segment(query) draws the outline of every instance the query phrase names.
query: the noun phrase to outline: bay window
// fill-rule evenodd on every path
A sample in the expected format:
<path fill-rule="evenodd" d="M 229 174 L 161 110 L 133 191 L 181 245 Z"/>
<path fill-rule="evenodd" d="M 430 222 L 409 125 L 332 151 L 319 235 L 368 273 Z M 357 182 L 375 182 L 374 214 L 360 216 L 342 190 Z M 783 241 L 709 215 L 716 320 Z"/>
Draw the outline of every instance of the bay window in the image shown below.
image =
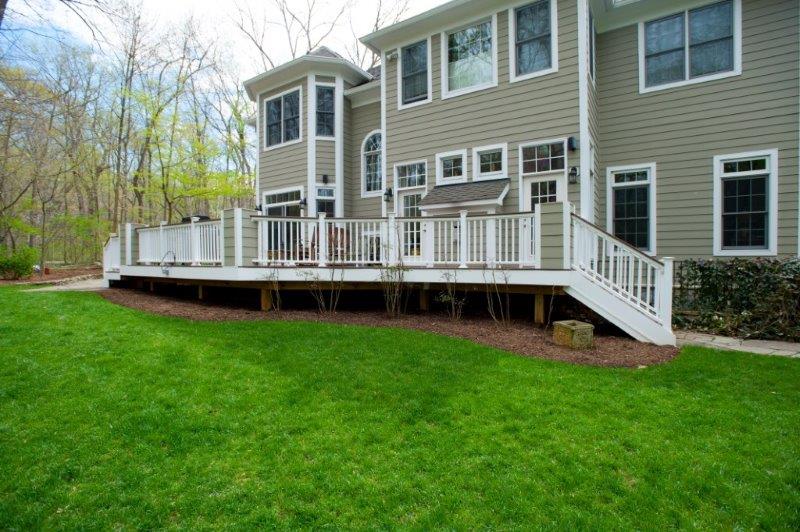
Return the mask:
<path fill-rule="evenodd" d="M 321 85 L 316 86 L 316 135 L 322 137 L 333 137 L 335 130 L 335 104 L 334 100 L 335 92 L 335 88 L 331 86 Z"/>
<path fill-rule="evenodd" d="M 268 148 L 295 141 L 300 140 L 300 89 L 296 89 L 265 101 L 265 143 Z"/>

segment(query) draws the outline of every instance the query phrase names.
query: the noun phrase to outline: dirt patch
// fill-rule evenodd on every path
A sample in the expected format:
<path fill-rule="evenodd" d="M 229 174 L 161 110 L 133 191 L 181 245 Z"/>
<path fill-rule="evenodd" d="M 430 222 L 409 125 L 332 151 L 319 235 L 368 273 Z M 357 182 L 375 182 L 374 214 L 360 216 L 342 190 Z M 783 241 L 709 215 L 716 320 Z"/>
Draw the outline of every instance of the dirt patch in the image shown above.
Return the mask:
<path fill-rule="evenodd" d="M 288 310 L 267 313 L 256 310 L 215 305 L 127 289 L 112 288 L 98 293 L 107 300 L 123 306 L 162 315 L 179 317 L 201 321 L 262 320 L 306 321 L 388 327 L 398 327 L 441 334 L 447 336 L 467 339 L 477 343 L 509 351 L 520 355 L 597 366 L 628 367 L 647 366 L 667 362 L 676 356 L 678 349 L 642 343 L 626 337 L 596 335 L 593 349 L 581 351 L 572 350 L 555 345 L 551 340 L 551 332 L 525 322 L 515 322 L 508 326 L 501 326 L 489 319 L 466 318 L 455 322 L 444 316 L 431 313 L 423 315 L 407 315 L 393 319 L 380 312 L 371 311 L 357 312 L 342 311 L 331 315 L 322 315 L 314 311 Z"/>
<path fill-rule="evenodd" d="M 29 284 L 45 284 L 77 278 L 85 279 L 89 278 L 102 276 L 102 268 L 98 266 L 90 267 L 60 268 L 51 268 L 48 274 L 34 274 L 27 278 L 16 280 L 6 280 L 0 279 L 0 286 L 4 285 Z"/>

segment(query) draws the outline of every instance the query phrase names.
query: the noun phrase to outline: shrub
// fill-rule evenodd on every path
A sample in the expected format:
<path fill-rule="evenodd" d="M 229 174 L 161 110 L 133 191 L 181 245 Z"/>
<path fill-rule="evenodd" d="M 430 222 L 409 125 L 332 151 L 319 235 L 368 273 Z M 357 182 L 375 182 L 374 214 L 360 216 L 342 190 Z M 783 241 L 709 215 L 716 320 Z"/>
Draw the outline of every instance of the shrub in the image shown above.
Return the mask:
<path fill-rule="evenodd" d="M 17 279 L 30 276 L 32 274 L 39 257 L 38 251 L 34 248 L 24 246 L 18 248 L 12 253 L 3 247 L 0 247 L 0 278 L 7 279 Z"/>
<path fill-rule="evenodd" d="M 676 270 L 675 311 L 675 325 L 718 334 L 750 338 L 800 341 L 800 260 L 756 259 L 734 259 L 730 260 L 684 260 Z"/>

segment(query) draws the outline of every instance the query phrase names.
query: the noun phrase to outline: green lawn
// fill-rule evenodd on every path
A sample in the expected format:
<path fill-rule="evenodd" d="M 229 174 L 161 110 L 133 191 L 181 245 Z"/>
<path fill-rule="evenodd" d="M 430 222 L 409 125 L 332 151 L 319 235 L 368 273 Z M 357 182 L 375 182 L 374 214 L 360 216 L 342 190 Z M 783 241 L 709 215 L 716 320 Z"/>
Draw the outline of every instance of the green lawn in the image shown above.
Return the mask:
<path fill-rule="evenodd" d="M 16 288 L 0 288 L 0 528 L 309 527 L 542 527 L 575 528 L 800 528 L 800 361 L 688 348 L 671 364 L 640 370 L 591 368 L 520 357 L 463 341 L 410 331 L 319 324 L 260 322 L 198 323 L 155 316 L 115 306 L 89 293 L 26 293 Z"/>

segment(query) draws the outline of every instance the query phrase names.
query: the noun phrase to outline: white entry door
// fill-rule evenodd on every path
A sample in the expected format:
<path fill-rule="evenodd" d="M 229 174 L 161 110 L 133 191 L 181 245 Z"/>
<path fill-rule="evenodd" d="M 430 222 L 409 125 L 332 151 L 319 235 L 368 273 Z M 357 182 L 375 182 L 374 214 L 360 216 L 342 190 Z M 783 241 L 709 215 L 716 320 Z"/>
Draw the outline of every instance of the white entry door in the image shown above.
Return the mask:
<path fill-rule="evenodd" d="M 421 259 L 422 243 L 422 225 L 420 221 L 413 221 L 413 219 L 421 217 L 421 211 L 419 206 L 422 198 L 422 190 L 399 193 L 399 211 L 398 216 L 403 218 L 402 225 L 400 232 L 401 246 L 401 252 L 404 260 L 413 261 Z"/>
<path fill-rule="evenodd" d="M 549 203 L 566 200 L 566 191 L 565 180 L 562 174 L 548 176 L 531 178 L 527 178 L 524 182 L 524 210 L 530 211 L 534 211 L 537 204 Z"/>

